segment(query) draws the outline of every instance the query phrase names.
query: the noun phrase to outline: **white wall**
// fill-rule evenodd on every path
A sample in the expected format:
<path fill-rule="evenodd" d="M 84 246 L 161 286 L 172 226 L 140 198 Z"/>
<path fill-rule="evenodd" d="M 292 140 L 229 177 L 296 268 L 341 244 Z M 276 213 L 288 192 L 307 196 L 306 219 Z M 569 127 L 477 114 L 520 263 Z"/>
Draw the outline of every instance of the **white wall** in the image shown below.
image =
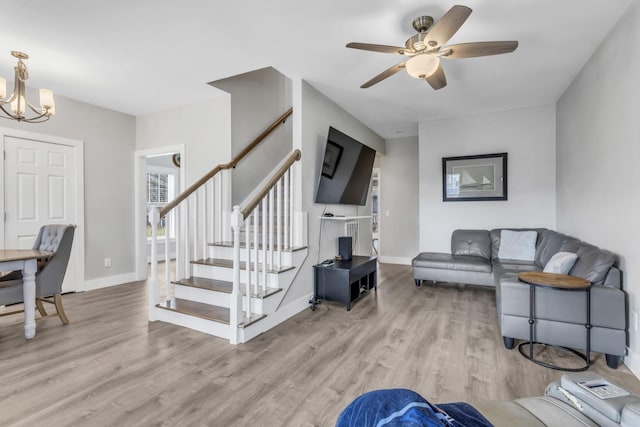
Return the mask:
<path fill-rule="evenodd" d="M 422 122 L 419 126 L 419 158 L 420 166 L 419 183 L 420 205 L 420 251 L 449 252 L 451 231 L 459 228 L 474 229 L 488 229 L 502 227 L 540 227 L 555 228 L 556 195 L 555 186 L 555 106 L 550 106 L 537 107 L 448 119 Z M 442 158 L 446 157 L 508 152 L 508 201 L 442 202 Z"/>
<path fill-rule="evenodd" d="M 308 213 L 308 239 L 309 255 L 284 300 L 282 305 L 313 293 L 313 265 L 327 258 L 333 258 L 337 253 L 337 237 L 343 235 L 343 224 L 323 221 L 322 232 L 320 218 L 326 206 L 314 203 L 329 126 L 332 126 L 377 151 L 384 153 L 385 149 L 384 140 L 328 98 L 304 81 L 293 81 L 294 117 L 294 148 L 299 148 L 303 153 L 297 169 L 303 174 L 300 191 L 302 198 L 300 210 Z M 356 215 L 371 215 L 370 197 L 367 206 L 327 205 L 326 210 L 336 214 L 349 216 Z M 360 241 L 372 240 L 371 219 L 361 222 Z M 361 243 L 359 253 L 370 253 L 370 245 Z"/>
<path fill-rule="evenodd" d="M 629 307 L 632 312 L 640 312 L 640 255 L 638 215 L 640 208 L 640 199 L 637 185 L 640 181 L 640 103 L 639 99 L 640 89 L 640 56 L 637 49 L 621 49 L 620 46 L 637 46 L 640 42 L 640 4 L 635 2 L 600 47 L 558 102 L 557 156 L 558 164 L 557 219 L 558 229 L 614 252 L 620 256 L 620 265 L 624 273 L 624 288 L 629 294 Z M 629 332 L 630 355 L 624 362 L 640 377 L 640 336 L 631 322 Z"/>
<path fill-rule="evenodd" d="M 131 277 L 134 270 L 134 197 L 130 187 L 134 177 L 133 166 L 133 154 L 135 146 L 135 120 L 133 116 L 117 112 L 56 95 L 56 115 L 47 122 L 39 124 L 20 123 L 12 120 L 2 120 L 1 126 L 50 135 L 84 141 L 85 207 L 85 280 L 99 281 L 112 276 L 122 278 Z M 112 259 L 112 268 L 105 269 L 103 260 L 108 257 Z M 29 96 L 33 99 L 37 99 L 37 94 L 29 89 Z M 86 287 L 78 286 L 80 290 Z"/>
<path fill-rule="evenodd" d="M 381 156 L 380 163 L 379 215 L 380 257 L 381 262 L 404 264 L 410 264 L 411 260 L 419 251 L 419 188 L 418 184 L 419 176 L 419 151 L 418 136 L 385 140 L 386 151 L 385 155 Z"/>

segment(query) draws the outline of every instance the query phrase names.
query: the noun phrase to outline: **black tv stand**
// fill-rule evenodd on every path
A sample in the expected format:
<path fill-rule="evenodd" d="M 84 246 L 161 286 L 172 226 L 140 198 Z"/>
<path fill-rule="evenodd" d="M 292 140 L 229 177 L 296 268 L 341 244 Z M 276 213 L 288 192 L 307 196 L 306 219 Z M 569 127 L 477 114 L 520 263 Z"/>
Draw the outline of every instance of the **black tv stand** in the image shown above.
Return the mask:
<path fill-rule="evenodd" d="M 336 301 L 346 303 L 346 310 L 350 311 L 351 303 L 358 298 L 364 293 L 372 289 L 377 292 L 377 257 L 373 256 L 353 256 L 351 260 L 347 261 L 335 261 L 331 264 L 320 264 L 314 265 L 314 298 L 310 301 L 312 310 L 315 310 L 319 300 Z"/>

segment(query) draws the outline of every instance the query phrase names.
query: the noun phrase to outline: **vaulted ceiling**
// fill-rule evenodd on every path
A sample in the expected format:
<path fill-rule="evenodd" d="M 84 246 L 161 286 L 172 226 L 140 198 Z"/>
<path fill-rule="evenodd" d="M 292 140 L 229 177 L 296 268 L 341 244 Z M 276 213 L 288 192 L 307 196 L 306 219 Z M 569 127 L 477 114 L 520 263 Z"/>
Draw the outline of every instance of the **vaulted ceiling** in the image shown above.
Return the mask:
<path fill-rule="evenodd" d="M 288 77 L 304 79 L 384 138 L 415 135 L 420 121 L 555 103 L 633 0 L 467 0 L 463 3 L 474 11 L 449 43 L 494 40 L 519 40 L 519 47 L 513 54 L 442 61 L 449 85 L 438 91 L 401 72 L 366 90 L 358 87 L 378 73 L 402 60 L 400 56 L 347 49 L 344 44 L 352 41 L 401 46 L 414 32 L 410 22 L 419 15 L 431 15 L 436 21 L 456 2 L 407 0 L 352 0 L 348 1 L 252 0 L 225 2 L 198 0 L 114 0 L 98 2 L 79 0 L 34 0 L 7 2 L 2 8 L 3 21 L 0 42 L 0 76 L 12 81 L 15 61 L 8 52 L 18 49 L 29 54 L 30 86 L 51 88 L 57 94 L 134 115 L 157 111 L 211 97 L 215 89 L 205 83 L 272 65 Z M 622 45 L 620 54 L 629 54 L 631 48 Z"/>

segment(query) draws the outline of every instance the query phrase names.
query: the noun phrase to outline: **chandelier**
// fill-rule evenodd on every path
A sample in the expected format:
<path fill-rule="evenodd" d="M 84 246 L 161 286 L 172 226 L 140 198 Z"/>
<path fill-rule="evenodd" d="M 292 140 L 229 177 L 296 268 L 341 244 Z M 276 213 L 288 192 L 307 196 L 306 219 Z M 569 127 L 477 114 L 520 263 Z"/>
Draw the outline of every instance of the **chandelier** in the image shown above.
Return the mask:
<path fill-rule="evenodd" d="M 55 114 L 55 105 L 52 91 L 48 89 L 40 89 L 40 110 L 33 106 L 27 99 L 25 88 L 25 83 L 29 76 L 24 60 L 28 59 L 28 55 L 18 51 L 12 51 L 11 54 L 19 60 L 15 68 L 14 89 L 12 94 L 7 97 L 6 86 L 6 80 L 0 77 L 0 108 L 5 114 L 0 113 L 0 117 L 10 119 L 32 123 L 38 123 L 46 121 Z M 34 112 L 35 116 L 28 117 L 26 113 L 30 114 Z"/>

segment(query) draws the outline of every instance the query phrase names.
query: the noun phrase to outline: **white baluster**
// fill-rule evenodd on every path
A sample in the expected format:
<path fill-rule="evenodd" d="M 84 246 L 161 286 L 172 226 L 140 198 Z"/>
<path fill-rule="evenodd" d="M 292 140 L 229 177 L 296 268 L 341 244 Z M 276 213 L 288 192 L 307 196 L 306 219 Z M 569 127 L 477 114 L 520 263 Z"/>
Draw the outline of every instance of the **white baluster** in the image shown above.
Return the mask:
<path fill-rule="evenodd" d="M 262 212 L 262 271 L 262 287 L 265 295 L 266 295 L 267 285 L 267 239 L 268 231 L 267 226 L 268 222 L 267 217 L 267 197 L 262 199 L 260 204 Z"/>
<path fill-rule="evenodd" d="M 200 235 L 203 258 L 208 258 L 208 248 L 209 240 L 208 242 L 209 219 L 207 216 L 207 210 L 209 198 L 207 188 L 207 184 L 205 184 L 202 189 L 202 205 L 200 213 L 201 223 L 201 233 Z"/>
<path fill-rule="evenodd" d="M 151 322 L 157 320 L 156 309 L 156 305 L 160 303 L 160 295 L 159 282 L 157 274 L 157 228 L 159 221 L 159 213 L 157 207 L 152 207 L 149 213 L 150 221 L 152 229 L 151 260 L 150 273 L 151 277 L 148 283 L 149 288 L 148 293 L 148 317 Z"/>
<path fill-rule="evenodd" d="M 245 232 L 246 254 L 246 296 L 247 300 L 245 314 L 246 312 L 246 319 L 249 320 L 251 316 L 251 215 L 245 220 Z"/>
<path fill-rule="evenodd" d="M 279 179 L 276 185 L 276 208 L 277 212 L 276 217 L 276 229 L 277 249 L 276 264 L 278 269 L 280 269 L 282 265 L 282 205 L 283 201 L 282 196 L 282 179 Z"/>
<path fill-rule="evenodd" d="M 209 220 L 209 243 L 216 243 L 215 229 L 217 217 L 216 219 L 215 214 L 215 177 L 210 180 L 208 184 L 209 192 L 209 203 L 207 211 L 207 216 Z"/>
<path fill-rule="evenodd" d="M 240 210 L 239 206 L 234 206 L 231 218 L 231 224 L 233 232 L 233 284 L 230 302 L 230 340 L 231 344 L 238 344 L 238 326 L 242 320 L 242 296 L 240 292 L 240 229 L 243 222 L 243 216 Z"/>
<path fill-rule="evenodd" d="M 254 245 L 253 257 L 254 261 L 254 294 L 258 295 L 259 277 L 259 253 L 260 249 L 259 244 L 259 238 L 258 234 L 259 230 L 259 221 L 258 210 L 254 209 L 253 215 L 254 233 L 254 239 L 253 237 Z"/>
<path fill-rule="evenodd" d="M 290 166 L 289 170 L 290 176 L 289 194 L 290 198 L 289 208 L 290 228 L 290 236 L 289 247 L 293 249 L 294 243 L 294 217 L 293 213 L 294 209 L 294 189 L 295 183 L 294 168 Z"/>
<path fill-rule="evenodd" d="M 193 199 L 192 212 L 191 245 L 192 243 L 193 257 L 195 259 L 199 259 L 198 242 L 198 214 L 199 196 L 197 190 L 191 198 Z"/>
<path fill-rule="evenodd" d="M 183 240 L 184 248 L 183 253 L 184 257 L 182 261 L 183 265 L 183 269 L 184 277 L 190 277 L 190 251 L 189 238 L 190 234 L 189 231 L 190 207 L 189 198 L 183 203 L 184 207 L 184 212 L 182 217 L 183 227 Z"/>
<path fill-rule="evenodd" d="M 175 276 L 176 280 L 186 277 L 182 269 L 182 262 L 181 264 L 183 247 L 182 244 L 183 233 L 182 226 L 182 207 L 177 207 L 179 208 L 174 209 L 175 245 Z"/>
<path fill-rule="evenodd" d="M 284 248 L 289 249 L 289 235 L 290 231 L 289 226 L 289 170 L 286 171 L 284 177 L 284 216 L 283 220 L 284 226 L 284 239 L 283 237 Z"/>
<path fill-rule="evenodd" d="M 274 189 L 272 188 L 269 192 L 269 227 L 268 231 L 269 235 L 269 266 L 270 270 L 274 270 L 274 234 L 273 236 L 274 230 Z"/>
<path fill-rule="evenodd" d="M 167 297 L 168 301 L 172 299 L 171 287 L 170 272 L 170 247 L 169 238 L 170 222 L 171 214 L 165 215 L 165 243 L 164 260 L 165 280 Z"/>

